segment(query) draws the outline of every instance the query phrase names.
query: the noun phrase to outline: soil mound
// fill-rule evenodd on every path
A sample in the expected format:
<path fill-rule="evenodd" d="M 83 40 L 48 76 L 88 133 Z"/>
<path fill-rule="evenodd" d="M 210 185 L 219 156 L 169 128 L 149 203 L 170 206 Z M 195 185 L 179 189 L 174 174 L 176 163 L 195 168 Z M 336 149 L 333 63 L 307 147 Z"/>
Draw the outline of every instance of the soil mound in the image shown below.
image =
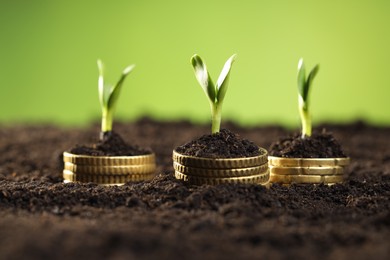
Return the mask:
<path fill-rule="evenodd" d="M 238 135 L 226 129 L 222 129 L 217 133 L 209 135 L 204 135 L 197 139 L 176 148 L 176 151 L 182 154 L 192 156 L 208 158 L 226 158 L 249 157 L 257 156 L 260 154 L 259 147 L 252 142 L 248 140 L 240 138 Z"/>

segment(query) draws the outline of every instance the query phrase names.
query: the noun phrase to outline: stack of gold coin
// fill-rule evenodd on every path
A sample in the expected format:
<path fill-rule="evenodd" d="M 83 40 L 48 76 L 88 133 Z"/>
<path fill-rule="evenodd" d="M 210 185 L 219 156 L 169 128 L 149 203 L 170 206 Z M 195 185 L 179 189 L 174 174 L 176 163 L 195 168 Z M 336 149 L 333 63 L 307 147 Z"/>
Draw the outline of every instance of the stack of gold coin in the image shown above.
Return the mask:
<path fill-rule="evenodd" d="M 155 175 L 155 171 L 156 167 L 154 154 L 135 156 L 97 156 L 77 155 L 65 152 L 63 155 L 64 164 L 63 177 L 65 183 L 70 182 L 90 182 L 107 185 L 121 185 L 130 181 L 138 181 L 151 180 Z"/>
<path fill-rule="evenodd" d="M 279 183 L 283 184 L 302 183 L 320 184 L 321 183 L 330 185 L 343 182 L 344 179 L 345 167 L 349 164 L 350 160 L 348 157 L 344 158 L 286 158 L 269 156 L 270 180 L 271 183 Z"/>
<path fill-rule="evenodd" d="M 260 155 L 254 157 L 232 158 L 206 158 L 183 155 L 173 150 L 173 165 L 175 172 L 175 177 L 178 179 L 183 180 L 196 185 L 209 184 L 214 185 L 228 183 L 243 183 L 266 184 L 269 179 L 269 175 L 267 153 L 266 149 L 260 148 Z"/>

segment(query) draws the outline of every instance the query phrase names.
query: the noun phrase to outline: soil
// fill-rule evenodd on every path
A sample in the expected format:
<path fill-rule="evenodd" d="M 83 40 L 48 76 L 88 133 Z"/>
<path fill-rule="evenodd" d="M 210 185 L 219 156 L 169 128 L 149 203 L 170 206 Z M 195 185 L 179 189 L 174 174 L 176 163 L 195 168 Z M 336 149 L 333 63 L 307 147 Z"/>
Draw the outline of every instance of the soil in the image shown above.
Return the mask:
<path fill-rule="evenodd" d="M 252 142 L 248 140 L 240 138 L 238 135 L 226 129 L 221 129 L 220 132 L 214 134 L 204 135 L 201 137 L 183 145 L 176 148 L 175 150 L 180 153 L 185 155 L 208 158 L 229 158 L 248 157 L 252 157 L 260 155 L 259 147 Z"/>
<path fill-rule="evenodd" d="M 197 259 L 390 259 L 390 127 L 373 127 L 360 122 L 346 125 L 320 125 L 318 129 L 325 127 L 331 131 L 351 158 L 346 183 L 331 186 L 317 185 L 294 185 L 287 187 L 273 184 L 269 189 L 256 185 L 190 186 L 173 178 L 172 149 L 209 131 L 209 126 L 193 125 L 187 122 L 157 122 L 147 119 L 132 123 L 122 123 L 115 125 L 115 130 L 129 143 L 137 143 L 156 151 L 159 175 L 150 182 L 129 183 L 119 187 L 110 187 L 78 183 L 62 184 L 62 169 L 59 160 L 63 151 L 77 143 L 87 143 L 99 130 L 99 123 L 85 129 L 67 129 L 51 126 L 2 126 L 0 132 L 0 259 Z M 290 131 L 276 126 L 268 126 L 245 128 L 229 123 L 223 126 L 263 147 L 267 147 L 281 136 L 287 135 Z"/>
<path fill-rule="evenodd" d="M 272 143 L 269 149 L 269 154 L 272 156 L 292 158 L 340 158 L 347 157 L 343 151 L 341 146 L 334 137 L 331 133 L 327 133 L 325 130 L 320 133 L 316 132 L 309 136 L 302 138 L 300 133 L 297 133 L 288 137 L 282 138 L 278 141 Z"/>
<path fill-rule="evenodd" d="M 80 155 L 103 156 L 132 156 L 150 154 L 152 151 L 145 149 L 141 148 L 135 145 L 129 145 L 124 141 L 120 135 L 113 131 L 108 133 L 107 135 L 107 131 L 104 135 L 104 138 L 96 143 L 87 146 L 85 145 L 76 145 L 76 147 L 70 149 L 70 153 Z"/>

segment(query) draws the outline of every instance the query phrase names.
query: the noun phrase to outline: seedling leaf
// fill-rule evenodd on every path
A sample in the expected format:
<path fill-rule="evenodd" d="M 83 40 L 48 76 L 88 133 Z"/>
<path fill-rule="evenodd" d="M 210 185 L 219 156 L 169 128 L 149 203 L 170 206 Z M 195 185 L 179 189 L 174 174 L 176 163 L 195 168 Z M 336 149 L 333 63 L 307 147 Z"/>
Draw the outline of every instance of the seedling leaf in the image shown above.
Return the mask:
<path fill-rule="evenodd" d="M 222 102 L 226 93 L 228 86 L 229 77 L 231 68 L 232 65 L 235 60 L 236 56 L 236 54 L 234 54 L 227 60 L 217 81 L 216 88 L 217 86 L 217 93 L 218 91 L 217 98 L 218 102 Z"/>
<path fill-rule="evenodd" d="M 299 95 L 304 99 L 302 100 L 306 100 L 307 94 L 308 92 L 306 82 L 306 78 L 305 67 L 302 57 L 299 61 L 298 66 L 298 89 Z"/>
<path fill-rule="evenodd" d="M 102 107 L 106 105 L 105 98 L 107 95 L 104 91 L 110 88 L 105 88 L 104 83 L 104 65 L 100 59 L 98 59 L 97 62 L 99 75 L 98 82 L 98 86 L 99 100 Z"/>
<path fill-rule="evenodd" d="M 205 93 L 211 102 L 214 102 L 216 97 L 216 89 L 214 84 L 208 72 L 206 64 L 205 64 L 201 58 L 201 57 L 196 54 L 194 55 L 193 55 L 191 59 L 191 63 L 194 69 L 195 75 L 199 83 L 203 89 Z"/>
<path fill-rule="evenodd" d="M 310 89 L 311 85 L 312 87 L 312 82 L 317 74 L 319 70 L 319 64 L 317 64 L 311 71 L 308 76 L 306 83 L 305 90 L 306 88 L 305 99 L 307 103 L 308 101 L 308 97 Z"/>
<path fill-rule="evenodd" d="M 119 96 L 120 91 L 124 82 L 124 81 L 129 73 L 134 69 L 135 65 L 131 65 L 127 67 L 126 67 L 122 73 L 120 78 L 116 85 L 112 87 L 109 93 L 110 93 L 107 97 L 107 103 L 108 109 L 111 109 L 115 105 L 117 100 Z"/>

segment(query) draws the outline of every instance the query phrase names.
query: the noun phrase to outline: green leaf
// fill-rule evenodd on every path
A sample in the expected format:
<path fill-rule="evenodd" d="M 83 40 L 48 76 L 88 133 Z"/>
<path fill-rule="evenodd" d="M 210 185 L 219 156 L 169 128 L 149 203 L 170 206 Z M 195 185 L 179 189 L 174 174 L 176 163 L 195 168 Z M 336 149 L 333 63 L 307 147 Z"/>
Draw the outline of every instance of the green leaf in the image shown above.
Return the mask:
<path fill-rule="evenodd" d="M 224 65 L 224 66 L 217 81 L 216 87 L 217 89 L 217 101 L 218 103 L 222 102 L 226 93 L 228 85 L 229 78 L 231 67 L 237 55 L 235 54 L 228 59 Z"/>
<path fill-rule="evenodd" d="M 306 103 L 306 101 L 308 91 L 306 83 L 306 75 L 304 62 L 302 58 L 299 60 L 298 67 L 298 90 L 299 94 Z"/>
<path fill-rule="evenodd" d="M 306 87 L 305 87 L 307 90 L 306 97 L 306 101 L 308 98 L 308 92 L 311 87 L 312 83 L 312 82 L 317 74 L 319 70 L 319 64 L 317 64 L 311 71 L 308 76 L 306 83 Z"/>
<path fill-rule="evenodd" d="M 199 83 L 210 100 L 210 101 L 214 103 L 215 102 L 216 94 L 216 89 L 208 72 L 206 65 L 202 60 L 196 53 L 195 55 L 193 55 L 191 59 L 191 63 L 194 69 L 195 75 Z"/>
<path fill-rule="evenodd" d="M 104 106 L 106 106 L 105 97 L 106 97 L 105 90 L 106 89 L 104 85 L 104 66 L 103 62 L 99 59 L 97 61 L 99 75 L 98 82 L 98 86 L 99 100 L 101 104 L 102 108 Z"/>
<path fill-rule="evenodd" d="M 119 96 L 120 91 L 122 87 L 124 81 L 128 74 L 134 69 L 135 65 L 131 65 L 127 67 L 126 67 L 122 73 L 122 74 L 119 80 L 116 84 L 116 85 L 111 88 L 109 94 L 107 98 L 107 106 L 109 110 L 112 109 L 116 102 Z"/>

